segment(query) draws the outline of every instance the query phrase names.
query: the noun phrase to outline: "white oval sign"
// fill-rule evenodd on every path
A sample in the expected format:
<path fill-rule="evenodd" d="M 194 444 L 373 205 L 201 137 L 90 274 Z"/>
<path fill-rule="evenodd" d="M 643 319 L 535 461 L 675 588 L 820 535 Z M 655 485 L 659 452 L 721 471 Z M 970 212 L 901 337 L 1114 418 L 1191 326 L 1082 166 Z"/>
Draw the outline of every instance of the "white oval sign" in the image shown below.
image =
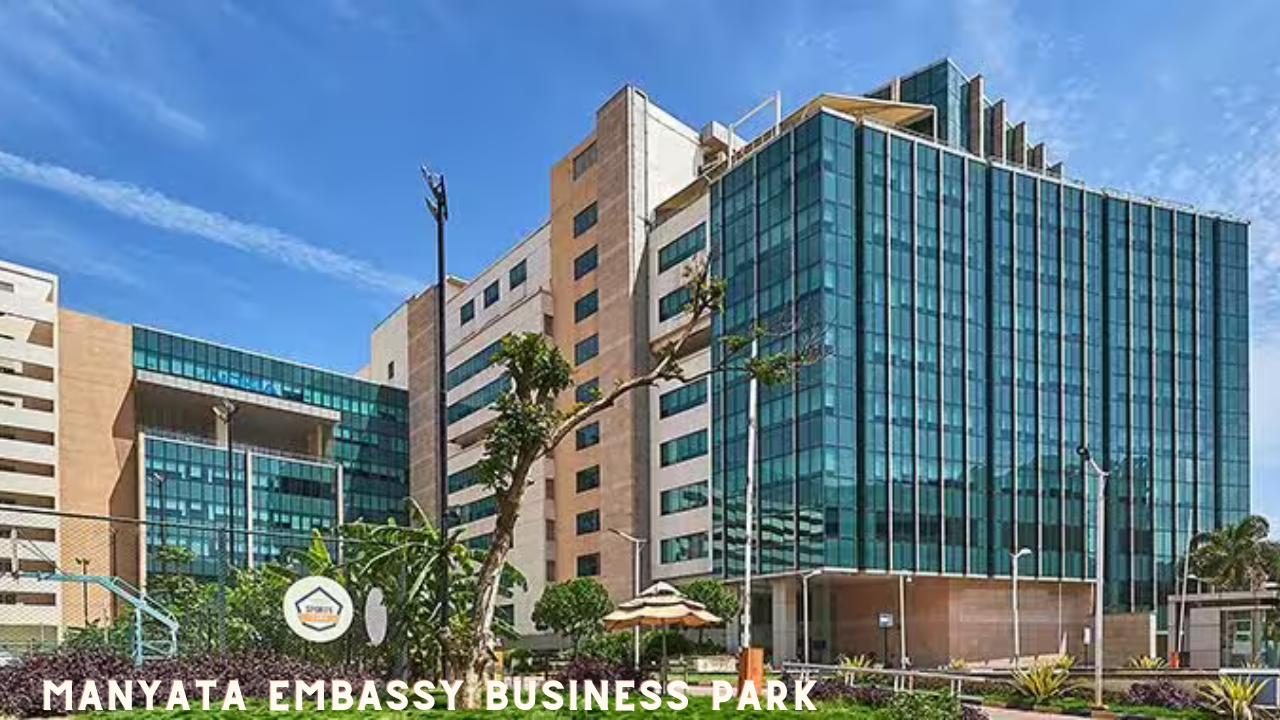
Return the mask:
<path fill-rule="evenodd" d="M 350 627 L 353 617 L 353 603 L 347 591 L 337 581 L 319 576 L 301 578 L 289 587 L 283 598 L 283 612 L 287 624 L 297 635 L 311 642 L 324 643 L 340 638 Z"/>
<path fill-rule="evenodd" d="M 374 646 L 380 645 L 385 638 L 387 627 L 387 612 L 382 591 L 378 588 L 373 588 L 366 599 L 364 614 L 365 627 L 369 641 Z"/>

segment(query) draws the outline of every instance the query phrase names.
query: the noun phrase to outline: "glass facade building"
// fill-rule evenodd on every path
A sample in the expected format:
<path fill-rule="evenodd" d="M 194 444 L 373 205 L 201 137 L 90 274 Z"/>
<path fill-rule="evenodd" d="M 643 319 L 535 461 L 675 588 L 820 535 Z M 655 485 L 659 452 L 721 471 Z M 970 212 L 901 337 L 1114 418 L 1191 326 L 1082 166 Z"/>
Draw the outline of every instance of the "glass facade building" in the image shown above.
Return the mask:
<path fill-rule="evenodd" d="M 404 390 L 147 328 L 133 328 L 133 365 L 136 369 L 320 408 L 336 415 L 331 437 L 314 456 L 272 449 L 270 444 L 236 430 L 233 434 L 235 449 L 233 458 L 235 527 L 245 529 L 245 507 L 251 508 L 254 530 L 252 554 L 255 561 L 279 560 L 292 546 L 306 547 L 285 535 L 305 536 L 314 528 L 333 529 L 340 520 L 349 522 L 361 519 L 379 524 L 390 517 L 405 521 L 404 499 L 408 494 L 408 400 Z M 207 437 L 184 437 L 164 427 L 142 427 L 146 517 L 179 523 L 227 528 L 226 449 Z M 215 536 L 194 529 L 178 539 L 212 564 Z M 236 539 L 236 558 L 241 562 L 248 550 L 244 534 Z M 252 499 L 244 498 L 246 467 L 251 476 Z M 148 412 L 151 418 L 165 413 Z"/>
<path fill-rule="evenodd" d="M 756 324 L 788 330 L 761 341 L 760 353 L 789 350 L 817 334 L 826 350 L 785 385 L 759 389 L 756 572 L 777 573 L 816 567 L 987 577 L 1010 575 L 1010 551 L 1025 547 L 1034 551 L 1019 570 L 1040 578 L 1083 579 L 1093 576 L 1096 478 L 1084 472 L 1075 449 L 1084 444 L 1111 474 L 1105 507 L 1108 610 L 1158 610 L 1161 626 L 1177 563 L 1193 534 L 1237 520 L 1249 512 L 1247 225 L 1235 219 L 1158 201 L 1094 190 L 1054 175 L 967 154 L 953 65 L 942 63 L 940 85 L 927 91 L 951 107 L 938 141 L 825 109 L 765 144 L 711 184 L 708 228 L 712 271 L 727 282 L 724 312 L 712 320 L 715 335 L 746 333 Z M 742 575 L 748 382 L 739 374 L 716 373 L 711 380 L 712 558 L 717 575 Z"/>

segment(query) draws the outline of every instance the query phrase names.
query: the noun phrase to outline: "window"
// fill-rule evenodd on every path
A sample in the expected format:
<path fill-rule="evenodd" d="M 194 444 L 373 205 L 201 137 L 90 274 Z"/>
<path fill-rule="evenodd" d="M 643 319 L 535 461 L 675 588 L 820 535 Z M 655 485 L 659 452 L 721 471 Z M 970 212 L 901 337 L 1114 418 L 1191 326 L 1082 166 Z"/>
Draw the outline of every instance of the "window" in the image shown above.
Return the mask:
<path fill-rule="evenodd" d="M 575 344 L 574 354 L 576 365 L 580 365 L 589 360 L 597 355 L 599 350 L 598 339 L 598 335 L 593 335 Z"/>
<path fill-rule="evenodd" d="M 597 157 L 597 147 L 595 142 L 593 142 L 575 157 L 572 163 L 572 179 L 576 180 L 596 163 Z"/>
<path fill-rule="evenodd" d="M 688 561 L 707 557 L 708 546 L 706 532 L 670 538 L 664 538 L 661 542 L 661 563 L 665 564 Z"/>
<path fill-rule="evenodd" d="M 500 348 L 500 340 L 484 348 L 449 371 L 446 376 L 446 389 L 452 389 L 491 366 L 493 363 L 493 359 Z"/>
<path fill-rule="evenodd" d="M 479 465 L 474 465 L 464 469 L 448 475 L 447 482 L 447 488 L 449 493 L 459 492 L 464 489 L 475 485 L 480 482 Z"/>
<path fill-rule="evenodd" d="M 470 300 L 460 307 L 460 324 L 465 324 L 471 321 L 475 316 L 474 300 Z"/>
<path fill-rule="evenodd" d="M 509 274 L 509 288 L 513 290 L 526 282 L 527 278 L 527 266 L 525 260 L 522 260 L 510 269 Z"/>
<path fill-rule="evenodd" d="M 498 378 L 454 403 L 448 406 L 446 413 L 447 424 L 451 424 L 461 420 L 493 403 L 509 387 L 510 381 L 508 375 L 504 374 Z"/>
<path fill-rule="evenodd" d="M 597 246 L 593 246 L 577 257 L 574 262 L 574 276 L 575 280 L 580 279 L 587 274 L 594 270 L 598 264 L 598 250 Z"/>
<path fill-rule="evenodd" d="M 597 206 L 595 202 L 576 214 L 573 221 L 574 233 L 575 238 L 583 234 L 595 225 L 598 219 Z"/>
<path fill-rule="evenodd" d="M 576 534 L 579 535 L 591 534 L 599 531 L 600 527 L 599 510 L 595 509 L 580 513 L 576 517 Z"/>
<path fill-rule="evenodd" d="M 509 627 L 513 627 L 515 622 L 515 609 L 513 604 L 498 605 L 495 609 L 495 619 L 503 623 Z"/>
<path fill-rule="evenodd" d="M 495 495 L 489 495 L 473 502 L 450 508 L 450 514 L 456 515 L 458 524 L 465 524 L 495 515 L 497 511 L 497 501 Z"/>
<path fill-rule="evenodd" d="M 388 380 L 394 379 L 395 375 L 395 365 L 394 361 L 389 361 L 387 364 L 387 376 Z"/>
<path fill-rule="evenodd" d="M 694 458 L 706 455 L 708 451 L 707 432 L 703 429 L 670 440 L 660 445 L 660 462 L 663 467 L 675 464 Z"/>
<path fill-rule="evenodd" d="M 658 255 L 659 273 L 667 270 L 704 249 L 706 245 L 705 234 L 705 225 L 700 224 L 661 248 Z"/>
<path fill-rule="evenodd" d="M 659 299 L 659 322 L 664 322 L 680 314 L 686 310 L 692 298 L 692 294 L 688 287 L 683 286 Z"/>
<path fill-rule="evenodd" d="M 580 384 L 575 389 L 575 401 L 579 403 L 585 403 L 594 400 L 598 395 L 599 381 L 597 377 Z"/>
<path fill-rule="evenodd" d="M 706 381 L 704 377 L 688 384 L 662 394 L 659 399 L 660 411 L 660 418 L 666 418 L 696 407 L 703 405 L 707 400 Z"/>
<path fill-rule="evenodd" d="M 484 301 L 484 307 L 487 308 L 498 302 L 500 295 L 500 289 L 499 282 L 495 280 L 495 281 L 485 288 L 483 295 Z"/>
<path fill-rule="evenodd" d="M 599 487 L 600 471 L 598 464 L 578 471 L 576 474 L 576 490 L 580 493 Z"/>
<path fill-rule="evenodd" d="M 706 506 L 708 501 L 707 484 L 706 480 L 662 491 L 660 497 L 661 514 L 665 515 L 677 513 Z"/>
<path fill-rule="evenodd" d="M 586 555 L 577 556 L 577 577 L 598 576 L 600 571 L 600 558 L 599 553 L 594 553 Z"/>
<path fill-rule="evenodd" d="M 575 443 L 576 449 L 581 450 L 598 444 L 600 439 L 599 423 L 597 422 L 577 429 L 575 436 Z"/>
<path fill-rule="evenodd" d="M 578 299 L 575 303 L 574 310 L 575 322 L 580 322 L 596 313 L 598 309 L 598 290 L 594 290 Z"/>

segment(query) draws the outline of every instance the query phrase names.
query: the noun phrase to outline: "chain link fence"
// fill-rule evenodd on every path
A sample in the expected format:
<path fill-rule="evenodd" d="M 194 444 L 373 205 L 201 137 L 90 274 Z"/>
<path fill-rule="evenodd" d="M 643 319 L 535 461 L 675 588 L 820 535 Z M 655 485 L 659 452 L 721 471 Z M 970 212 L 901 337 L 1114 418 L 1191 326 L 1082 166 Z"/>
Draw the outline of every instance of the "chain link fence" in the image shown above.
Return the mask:
<path fill-rule="evenodd" d="M 132 655 L 136 661 L 190 653 L 271 651 L 309 660 L 385 673 L 406 667 L 403 638 L 409 633 L 407 580 L 404 572 L 384 571 L 380 578 L 366 561 L 395 551 L 390 538 L 324 530 L 309 533 L 235 529 L 207 524 L 146 521 L 4 505 L 0 510 L 0 664 L 12 662 L 26 653 L 68 646 L 107 647 Z M 284 591 L 300 576 L 327 575 L 346 582 L 357 609 L 357 620 L 340 640 L 322 646 L 307 642 L 290 632 L 281 613 Z M 365 596 L 374 586 L 382 590 L 392 622 L 386 643 L 378 648 L 369 643 L 361 617 Z"/>

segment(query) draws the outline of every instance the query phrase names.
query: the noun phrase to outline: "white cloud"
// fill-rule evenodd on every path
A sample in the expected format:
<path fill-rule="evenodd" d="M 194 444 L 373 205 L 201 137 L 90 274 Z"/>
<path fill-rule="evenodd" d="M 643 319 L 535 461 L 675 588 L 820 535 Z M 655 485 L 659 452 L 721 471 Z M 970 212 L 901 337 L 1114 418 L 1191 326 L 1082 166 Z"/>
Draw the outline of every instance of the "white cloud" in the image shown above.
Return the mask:
<path fill-rule="evenodd" d="M 1084 74 L 1069 74 L 1057 78 L 1052 70 L 1081 65 L 1084 55 L 1079 38 L 1063 37 L 1041 30 L 1017 15 L 1017 4 L 1011 0 L 959 0 L 954 8 L 959 34 L 957 60 L 966 72 L 985 76 L 987 97 L 1007 99 L 1007 117 L 1013 122 L 1026 121 L 1029 142 L 1044 142 L 1053 161 L 1062 160 L 1083 142 L 1089 103 L 1096 97 L 1096 84 Z"/>
<path fill-rule="evenodd" d="M 420 284 L 408 277 L 380 270 L 367 263 L 309 243 L 278 229 L 237 220 L 216 212 L 195 207 L 152 190 L 127 183 L 85 175 L 61 166 L 38 163 L 0 150 L 0 176 L 23 184 L 48 190 L 95 205 L 114 214 L 158 228 L 219 243 L 261 256 L 300 270 L 322 274 L 368 289 L 405 296 L 419 290 Z"/>
<path fill-rule="evenodd" d="M 161 86 L 184 86 L 180 81 L 163 82 L 173 63 L 162 33 L 157 32 L 156 23 L 133 7 L 115 0 L 80 2 L 73 0 L 42 0 L 38 2 L 0 3 L 0 28 L 4 28 L 4 42 L 0 44 L 0 101 L 13 97 L 40 100 L 40 104 L 63 118 L 73 114 L 65 108 L 68 98 L 88 99 L 145 124 L 153 125 L 182 140 L 205 141 L 211 133 L 205 122 L 177 103 Z"/>

